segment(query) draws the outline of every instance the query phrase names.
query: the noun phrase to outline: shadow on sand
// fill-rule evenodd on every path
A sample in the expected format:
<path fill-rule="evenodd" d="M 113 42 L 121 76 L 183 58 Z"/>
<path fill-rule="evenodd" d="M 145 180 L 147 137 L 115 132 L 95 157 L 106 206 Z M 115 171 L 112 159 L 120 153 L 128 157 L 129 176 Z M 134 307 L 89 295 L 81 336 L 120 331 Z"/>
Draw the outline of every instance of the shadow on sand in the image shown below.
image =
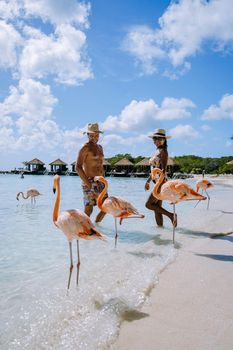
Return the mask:
<path fill-rule="evenodd" d="M 233 257 L 232 255 L 228 255 L 214 254 L 200 254 L 196 253 L 195 255 L 202 257 L 204 257 L 220 261 L 227 262 L 233 262 Z"/>

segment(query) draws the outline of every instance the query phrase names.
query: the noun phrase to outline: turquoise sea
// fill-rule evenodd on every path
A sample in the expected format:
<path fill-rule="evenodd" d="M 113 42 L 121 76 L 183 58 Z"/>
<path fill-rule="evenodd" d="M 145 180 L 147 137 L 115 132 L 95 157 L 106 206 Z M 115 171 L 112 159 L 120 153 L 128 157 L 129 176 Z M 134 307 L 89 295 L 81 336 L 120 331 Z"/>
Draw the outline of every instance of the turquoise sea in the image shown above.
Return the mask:
<path fill-rule="evenodd" d="M 145 179 L 135 178 L 107 178 L 109 182 L 109 194 L 121 196 L 133 203 L 140 212 L 145 214 L 145 218 L 125 220 L 119 228 L 118 248 L 114 249 L 114 219 L 108 214 L 98 226 L 108 239 L 106 243 L 101 241 L 80 241 L 81 266 L 80 273 L 79 286 L 76 290 L 75 282 L 76 270 L 74 269 L 69 295 L 66 291 L 69 269 L 69 255 L 68 242 L 62 232 L 55 227 L 52 221 L 52 214 L 55 197 L 52 190 L 53 176 L 34 176 L 28 175 L 21 179 L 19 175 L 1 175 L 0 177 L 0 235 L 1 249 L 0 266 L 1 278 L 0 301 L 1 315 L 0 326 L 1 332 L 0 349 L 5 350 L 24 350 L 28 349 L 45 350 L 87 350 L 107 349 L 117 337 L 122 321 L 144 317 L 139 308 L 149 297 L 151 289 L 156 285 L 160 273 L 169 263 L 173 262 L 184 240 L 191 236 L 204 237 L 213 230 L 221 231 L 221 222 L 224 223 L 224 216 L 232 211 L 227 204 L 232 198 L 232 185 L 225 186 L 218 184 L 209 192 L 211 196 L 210 210 L 206 210 L 207 203 L 201 202 L 195 209 L 193 201 L 177 205 L 178 223 L 175 247 L 172 243 L 172 229 L 170 221 L 165 219 L 165 227 L 159 229 L 155 226 L 153 214 L 143 206 L 149 193 L 144 191 Z M 82 195 L 79 177 L 65 176 L 61 178 L 61 210 L 74 208 L 83 209 Z M 31 187 L 36 187 L 43 195 L 36 198 L 36 205 L 25 199 L 16 200 L 17 192 L 26 190 Z M 76 260 L 76 247 L 74 241 L 73 246 L 74 260 Z M 172 210 L 171 204 L 163 203 L 166 208 Z M 194 179 L 186 180 L 194 187 Z M 97 212 L 96 208 L 92 217 L 93 221 Z"/>

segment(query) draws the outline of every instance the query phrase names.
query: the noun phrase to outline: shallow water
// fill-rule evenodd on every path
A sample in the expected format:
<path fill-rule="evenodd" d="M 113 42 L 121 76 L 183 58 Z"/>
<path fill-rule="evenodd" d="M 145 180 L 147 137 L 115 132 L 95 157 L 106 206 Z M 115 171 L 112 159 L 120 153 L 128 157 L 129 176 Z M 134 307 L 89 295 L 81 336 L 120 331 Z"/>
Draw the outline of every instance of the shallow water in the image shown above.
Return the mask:
<path fill-rule="evenodd" d="M 212 188 L 210 210 L 206 210 L 206 203 L 201 203 L 194 209 L 195 202 L 188 202 L 177 205 L 178 225 L 176 236 L 177 243 L 173 247 L 171 223 L 166 219 L 164 229 L 156 229 L 153 214 L 143 206 L 148 194 L 144 190 L 145 179 L 129 178 L 108 178 L 110 195 L 119 195 L 133 203 L 140 212 L 146 215 L 145 219 L 135 219 L 125 220 L 119 228 L 119 238 L 117 250 L 114 246 L 114 220 L 108 214 L 97 227 L 108 237 L 107 242 L 97 241 L 80 241 L 81 266 L 80 271 L 79 288 L 75 287 L 76 271 L 74 267 L 69 295 L 66 291 L 69 268 L 69 252 L 66 237 L 52 223 L 52 212 L 55 198 L 52 189 L 53 178 L 49 176 L 26 176 L 23 180 L 17 175 L 0 175 L 0 189 L 1 199 L 0 203 L 1 251 L 0 263 L 1 277 L 0 303 L 1 309 L 1 350 L 17 349 L 90 350 L 105 349 L 114 341 L 118 334 L 120 325 L 123 320 L 131 320 L 147 316 L 140 312 L 140 306 L 147 299 L 151 289 L 157 283 L 159 274 L 168 264 L 174 260 L 182 241 L 190 236 L 205 237 L 212 233 L 227 229 L 225 217 L 233 214 L 233 208 L 227 204 L 232 196 L 232 186 L 225 187 L 219 184 Z M 61 210 L 73 208 L 83 209 L 80 181 L 78 177 L 61 176 Z M 16 192 L 25 191 L 31 187 L 36 187 L 42 194 L 33 206 L 29 199 L 16 201 Z M 74 259 L 76 259 L 76 242 L 73 246 Z M 172 211 L 171 205 L 164 203 L 165 207 Z M 97 214 L 96 208 L 91 218 Z M 194 185 L 192 178 L 189 183 Z"/>

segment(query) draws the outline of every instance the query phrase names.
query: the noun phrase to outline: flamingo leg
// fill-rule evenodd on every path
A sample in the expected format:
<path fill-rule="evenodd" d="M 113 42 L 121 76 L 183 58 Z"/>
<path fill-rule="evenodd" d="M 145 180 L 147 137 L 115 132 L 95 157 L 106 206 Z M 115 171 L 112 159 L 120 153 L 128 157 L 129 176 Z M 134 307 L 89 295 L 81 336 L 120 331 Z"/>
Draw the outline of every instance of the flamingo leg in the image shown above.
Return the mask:
<path fill-rule="evenodd" d="M 76 287 L 78 287 L 79 277 L 80 263 L 81 263 L 80 260 L 79 245 L 79 240 L 77 240 L 77 255 L 78 259 L 77 266 L 77 274 Z"/>
<path fill-rule="evenodd" d="M 117 240 L 118 236 L 117 229 L 117 220 L 115 217 L 115 249 L 117 246 Z"/>
<path fill-rule="evenodd" d="M 173 222 L 173 245 L 175 242 L 175 222 Z M 173 211 L 174 219 L 176 217 L 175 206 L 175 204 L 173 204 Z"/>
<path fill-rule="evenodd" d="M 210 197 L 207 191 L 206 189 L 205 192 L 205 193 L 208 199 L 207 207 L 207 211 L 209 208 Z"/>
<path fill-rule="evenodd" d="M 198 200 L 198 201 L 194 207 L 194 208 L 198 205 L 201 200 Z M 201 192 L 202 194 L 203 196 L 203 188 Z"/>
<path fill-rule="evenodd" d="M 69 290 L 71 278 L 73 268 L 73 264 L 72 249 L 72 242 L 69 242 L 70 259 L 70 269 L 68 282 L 67 291 L 68 292 Z"/>
<path fill-rule="evenodd" d="M 194 208 L 199 204 L 200 200 L 198 200 L 194 207 Z"/>

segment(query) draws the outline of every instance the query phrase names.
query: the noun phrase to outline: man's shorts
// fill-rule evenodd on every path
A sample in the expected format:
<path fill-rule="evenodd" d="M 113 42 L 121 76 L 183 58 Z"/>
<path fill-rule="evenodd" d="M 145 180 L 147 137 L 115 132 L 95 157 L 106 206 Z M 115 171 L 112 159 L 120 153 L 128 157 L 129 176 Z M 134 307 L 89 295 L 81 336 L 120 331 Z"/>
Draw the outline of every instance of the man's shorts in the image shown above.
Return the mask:
<path fill-rule="evenodd" d="M 82 184 L 83 194 L 84 206 L 95 206 L 97 203 L 97 199 L 99 195 L 103 190 L 105 186 L 103 185 L 105 184 L 95 182 L 94 179 L 95 178 L 88 178 L 88 179 L 91 184 L 91 188 L 88 188 L 84 183 Z M 104 198 L 104 199 L 108 197 L 107 193 Z"/>

